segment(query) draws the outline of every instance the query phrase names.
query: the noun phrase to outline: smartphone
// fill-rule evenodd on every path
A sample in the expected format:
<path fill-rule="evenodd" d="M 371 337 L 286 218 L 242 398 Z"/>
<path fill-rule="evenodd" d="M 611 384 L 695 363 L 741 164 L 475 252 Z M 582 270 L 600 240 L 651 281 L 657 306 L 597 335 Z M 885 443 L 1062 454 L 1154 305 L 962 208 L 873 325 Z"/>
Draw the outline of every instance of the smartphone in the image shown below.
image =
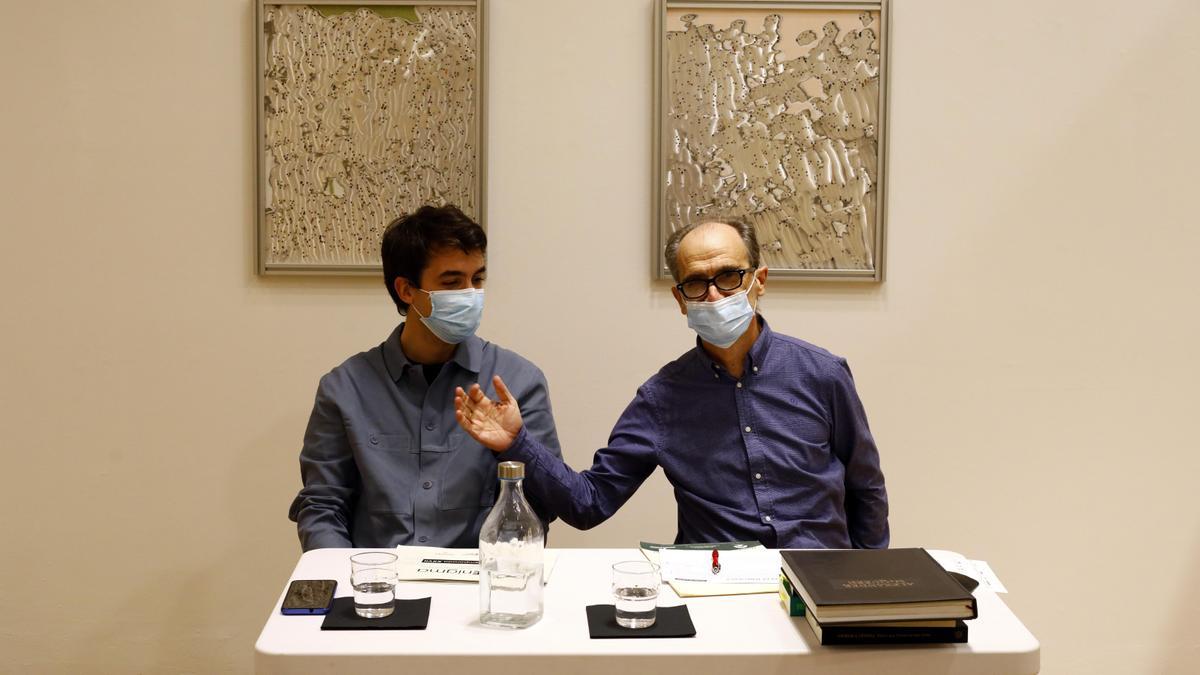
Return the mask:
<path fill-rule="evenodd" d="M 326 614 L 331 607 L 337 584 L 336 580 L 292 580 L 281 606 L 281 612 L 286 615 L 301 615 Z"/>

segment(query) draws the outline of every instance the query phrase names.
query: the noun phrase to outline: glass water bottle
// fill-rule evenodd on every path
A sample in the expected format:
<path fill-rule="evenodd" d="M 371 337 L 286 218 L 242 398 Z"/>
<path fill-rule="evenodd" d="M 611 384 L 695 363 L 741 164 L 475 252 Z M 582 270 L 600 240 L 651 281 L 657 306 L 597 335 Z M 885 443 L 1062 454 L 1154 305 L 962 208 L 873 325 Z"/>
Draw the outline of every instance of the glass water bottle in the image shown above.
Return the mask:
<path fill-rule="evenodd" d="M 523 494 L 524 463 L 508 461 L 498 464 L 500 493 L 495 505 L 482 526 L 479 543 L 480 567 L 480 622 L 485 625 L 512 628 L 530 627 L 541 618 L 543 611 L 543 582 L 544 528 Z"/>

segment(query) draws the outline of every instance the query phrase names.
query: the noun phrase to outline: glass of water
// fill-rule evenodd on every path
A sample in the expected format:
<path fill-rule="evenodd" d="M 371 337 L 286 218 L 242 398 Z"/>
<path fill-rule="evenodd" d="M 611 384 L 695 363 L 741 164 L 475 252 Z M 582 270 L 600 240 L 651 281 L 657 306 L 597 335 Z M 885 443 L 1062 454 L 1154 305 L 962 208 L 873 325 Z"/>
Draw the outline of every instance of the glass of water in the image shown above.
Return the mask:
<path fill-rule="evenodd" d="M 397 581 L 397 557 L 394 553 L 380 552 L 363 552 L 351 556 L 351 583 L 353 588 L 355 611 L 358 616 L 365 618 L 381 618 L 389 616 L 394 612 L 395 588 Z"/>
<path fill-rule="evenodd" d="M 616 621 L 622 627 L 638 629 L 653 626 L 656 619 L 656 610 L 660 581 L 659 566 L 647 561 L 626 561 L 613 564 L 613 591 L 615 602 Z"/>

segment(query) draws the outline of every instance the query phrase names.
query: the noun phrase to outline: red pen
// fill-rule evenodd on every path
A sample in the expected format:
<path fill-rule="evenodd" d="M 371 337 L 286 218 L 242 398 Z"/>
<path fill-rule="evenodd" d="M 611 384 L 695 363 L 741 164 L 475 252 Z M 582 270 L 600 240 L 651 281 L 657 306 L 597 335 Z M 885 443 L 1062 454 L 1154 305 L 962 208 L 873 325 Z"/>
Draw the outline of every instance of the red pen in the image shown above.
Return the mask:
<path fill-rule="evenodd" d="M 718 574 L 721 570 L 721 566 L 719 563 L 719 554 L 718 549 L 714 548 L 712 552 L 712 574 Z"/>

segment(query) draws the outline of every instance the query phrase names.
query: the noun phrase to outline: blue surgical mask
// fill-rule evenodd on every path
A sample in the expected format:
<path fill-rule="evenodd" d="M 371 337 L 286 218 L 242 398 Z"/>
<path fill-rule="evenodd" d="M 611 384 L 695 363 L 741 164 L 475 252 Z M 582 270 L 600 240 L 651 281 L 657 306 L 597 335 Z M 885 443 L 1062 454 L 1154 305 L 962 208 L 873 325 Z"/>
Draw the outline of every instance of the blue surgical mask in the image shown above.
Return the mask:
<path fill-rule="evenodd" d="M 755 311 L 748 299 L 749 290 L 753 288 L 757 278 L 753 277 L 750 285 L 746 290 L 713 302 L 697 301 L 686 301 L 688 324 L 703 340 L 721 348 L 726 348 L 733 344 L 746 331 L 754 317 Z"/>
<path fill-rule="evenodd" d="M 484 293 L 482 289 L 468 288 L 460 290 L 428 291 L 417 289 L 427 293 L 431 300 L 431 312 L 429 317 L 421 316 L 414 304 L 413 307 L 424 324 L 436 337 L 449 344 L 458 344 L 474 334 L 480 322 L 483 309 Z"/>

